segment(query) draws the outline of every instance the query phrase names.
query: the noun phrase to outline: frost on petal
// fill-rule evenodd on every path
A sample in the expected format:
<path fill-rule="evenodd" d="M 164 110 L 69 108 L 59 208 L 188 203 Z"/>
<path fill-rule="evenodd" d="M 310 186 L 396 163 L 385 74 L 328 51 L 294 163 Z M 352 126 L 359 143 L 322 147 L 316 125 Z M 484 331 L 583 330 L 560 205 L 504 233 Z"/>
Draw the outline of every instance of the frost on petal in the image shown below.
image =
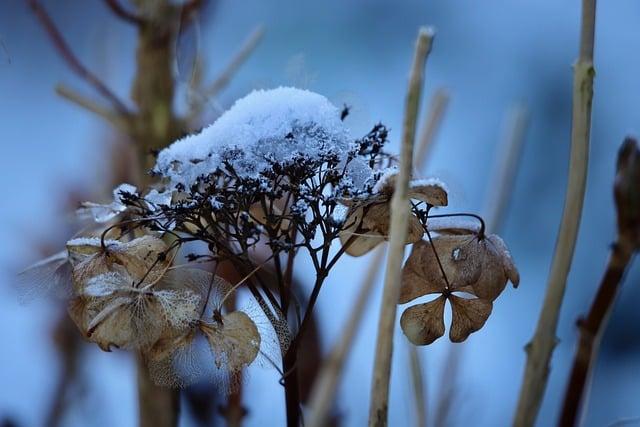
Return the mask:
<path fill-rule="evenodd" d="M 207 339 L 210 345 L 213 354 L 215 358 L 215 363 L 217 367 L 225 366 L 232 371 L 236 371 L 252 363 L 257 357 L 260 347 L 260 336 L 257 327 L 248 315 L 240 311 L 235 311 L 223 316 L 221 322 L 201 323 L 200 329 Z"/>
<path fill-rule="evenodd" d="M 446 188 L 442 182 L 436 179 L 424 179 L 422 180 L 412 180 L 409 187 L 408 198 L 419 200 L 434 206 L 447 206 L 448 202 L 448 197 Z"/>
<path fill-rule="evenodd" d="M 446 217 L 432 218 L 428 219 L 428 229 L 432 232 L 440 234 L 455 235 L 463 235 L 478 234 L 481 228 L 481 224 L 476 218 L 462 217 L 456 217 Z"/>
<path fill-rule="evenodd" d="M 512 283 L 515 288 L 519 287 L 520 276 L 516 266 L 507 247 L 502 238 L 496 235 L 491 235 L 487 237 L 488 245 L 493 244 L 494 249 L 497 253 L 497 256 L 501 259 L 504 270 L 507 277 Z"/>
<path fill-rule="evenodd" d="M 152 189 L 145 195 L 144 199 L 150 209 L 153 211 L 157 210 L 158 207 L 165 206 L 169 206 L 171 203 L 173 195 L 171 191 L 160 192 L 156 189 Z"/>
<path fill-rule="evenodd" d="M 81 203 L 81 207 L 77 210 L 77 214 L 82 218 L 86 217 L 90 218 L 97 223 L 105 223 L 110 221 L 127 210 L 127 206 L 122 202 L 122 194 L 137 194 L 137 188 L 134 186 L 126 183 L 120 185 L 113 190 L 113 201 L 109 204 L 101 204 L 90 202 L 85 202 Z"/>
<path fill-rule="evenodd" d="M 18 274 L 18 289 L 19 299 L 22 303 L 26 303 L 38 297 L 53 296 L 67 299 L 71 294 L 71 266 L 66 251 L 61 251 L 30 266 Z"/>
<path fill-rule="evenodd" d="M 427 303 L 414 305 L 406 309 L 403 313 L 400 320 L 401 328 L 411 343 L 415 345 L 426 345 L 430 344 L 440 337 L 444 335 L 445 330 L 444 319 L 444 308 L 446 299 L 443 295 Z"/>
<path fill-rule="evenodd" d="M 167 247 L 163 240 L 150 236 L 144 236 L 128 242 L 112 241 L 106 241 L 104 249 L 100 243 L 100 239 L 75 239 L 66 243 L 71 258 L 76 260 L 73 264 L 73 281 L 74 291 L 78 294 L 82 294 L 87 283 L 91 278 L 114 270 L 120 265 L 135 282 L 144 279 L 148 282 L 156 281 L 164 272 L 168 262 L 164 257 Z"/>
<path fill-rule="evenodd" d="M 449 334 L 450 340 L 457 343 L 466 340 L 470 334 L 477 331 L 482 328 L 492 311 L 492 302 L 477 298 L 469 299 L 459 297 L 455 295 L 450 295 L 449 298 L 452 309 L 452 319 Z"/>

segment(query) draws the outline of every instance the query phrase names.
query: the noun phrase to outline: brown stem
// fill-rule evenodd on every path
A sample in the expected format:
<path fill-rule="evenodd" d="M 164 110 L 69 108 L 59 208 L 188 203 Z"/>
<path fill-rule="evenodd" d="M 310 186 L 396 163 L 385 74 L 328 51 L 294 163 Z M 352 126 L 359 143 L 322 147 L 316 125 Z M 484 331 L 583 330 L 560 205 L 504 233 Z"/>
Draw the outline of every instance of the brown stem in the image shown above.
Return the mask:
<path fill-rule="evenodd" d="M 591 370 L 596 359 L 602 333 L 606 326 L 608 318 L 621 285 L 621 281 L 632 257 L 634 248 L 633 244 L 626 239 L 619 239 L 612 247 L 606 271 L 602 279 L 597 293 L 586 317 L 578 320 L 578 324 L 580 336 L 575 354 L 570 377 L 566 391 L 559 425 L 566 426 L 573 426 L 578 424 L 581 405 Z"/>
<path fill-rule="evenodd" d="M 123 20 L 136 25 L 141 25 L 144 21 L 141 17 L 127 10 L 122 6 L 118 0 L 104 0 L 106 4 L 111 10 L 114 14 Z"/>
<path fill-rule="evenodd" d="M 155 385 L 150 376 L 143 357 L 138 354 L 138 385 L 139 407 L 139 427 L 172 427 L 177 426 L 179 413 L 179 402 L 180 394 L 172 390 L 159 387 Z"/>

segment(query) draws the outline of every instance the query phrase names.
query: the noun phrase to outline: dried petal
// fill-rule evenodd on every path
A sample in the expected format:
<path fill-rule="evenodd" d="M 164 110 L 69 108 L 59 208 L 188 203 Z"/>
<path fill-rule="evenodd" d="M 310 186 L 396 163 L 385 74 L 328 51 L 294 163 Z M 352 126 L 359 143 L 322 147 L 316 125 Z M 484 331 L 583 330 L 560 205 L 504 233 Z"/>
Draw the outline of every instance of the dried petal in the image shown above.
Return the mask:
<path fill-rule="evenodd" d="M 19 300 L 23 303 L 29 302 L 39 296 L 53 296 L 65 299 L 71 297 L 71 266 L 66 251 L 62 251 L 51 256 L 32 265 L 21 272 L 18 276 L 18 284 Z"/>
<path fill-rule="evenodd" d="M 434 206 L 447 206 L 448 202 L 448 196 L 443 184 L 437 180 L 430 179 L 428 180 L 415 180 L 411 181 L 408 196 L 410 198 L 419 200 Z"/>
<path fill-rule="evenodd" d="M 215 357 L 215 363 L 217 367 L 226 366 L 232 371 L 236 371 L 252 363 L 257 357 L 260 347 L 260 336 L 257 327 L 248 315 L 240 311 L 235 311 L 222 317 L 222 323 L 200 323 L 200 329 L 209 342 L 211 350 Z"/>
<path fill-rule="evenodd" d="M 492 302 L 477 298 L 469 299 L 459 297 L 455 295 L 450 295 L 449 298 L 452 309 L 452 320 L 449 333 L 450 340 L 453 342 L 461 342 L 467 339 L 470 334 L 482 328 L 492 311 Z"/>
<path fill-rule="evenodd" d="M 350 208 L 350 212 L 347 216 L 346 227 L 340 234 L 340 239 L 343 246 L 349 241 L 352 241 L 346 251 L 350 256 L 360 256 L 367 253 L 384 241 L 388 240 L 390 223 L 390 206 L 388 202 L 370 202 L 365 205 L 362 205 Z M 422 225 L 416 216 L 409 215 L 406 244 L 414 243 L 422 239 L 424 232 Z"/>
<path fill-rule="evenodd" d="M 444 335 L 445 328 L 444 321 L 444 308 L 446 299 L 443 295 L 436 299 L 427 303 L 414 305 L 406 309 L 403 313 L 400 320 L 401 327 L 404 333 L 411 342 L 415 345 L 426 345 L 430 344 L 440 337 Z"/>
<path fill-rule="evenodd" d="M 404 266 L 402 272 L 399 303 L 403 304 L 421 296 L 441 292 L 445 290 L 445 283 L 441 280 L 432 280 L 433 269 L 432 265 L 435 261 L 434 253 L 430 245 L 427 242 L 421 241 L 413 245 L 411 253 Z M 441 275 L 440 270 L 435 273 Z"/>
<path fill-rule="evenodd" d="M 502 239 L 496 235 L 490 235 L 477 242 L 478 248 L 478 256 L 481 257 L 482 264 L 481 268 L 482 272 L 477 281 L 472 285 L 473 289 L 472 293 L 481 298 L 493 301 L 502 293 L 506 286 L 508 279 L 517 287 L 519 283 L 519 274 L 507 249 Z"/>
<path fill-rule="evenodd" d="M 128 242 L 106 241 L 104 249 L 99 239 L 76 239 L 67 243 L 70 259 L 74 259 L 73 280 L 74 291 L 79 295 L 85 292 L 85 288 L 90 279 L 99 275 L 114 271 L 117 266 L 121 266 L 134 282 L 140 281 L 144 278 L 148 283 L 155 281 L 164 273 L 169 262 L 161 257 L 167 252 L 167 245 L 160 239 L 147 235 Z"/>
<path fill-rule="evenodd" d="M 403 270 L 403 276 L 401 286 L 401 295 L 399 303 L 404 303 L 421 296 L 432 293 L 442 291 L 447 288 L 447 281 L 451 291 L 473 292 L 471 285 L 477 281 L 481 273 L 481 259 L 478 254 L 477 240 L 468 236 L 439 236 L 432 239 L 433 246 L 424 240 L 414 244 L 411 254 Z M 446 282 L 443 274 L 443 270 L 446 275 Z"/>

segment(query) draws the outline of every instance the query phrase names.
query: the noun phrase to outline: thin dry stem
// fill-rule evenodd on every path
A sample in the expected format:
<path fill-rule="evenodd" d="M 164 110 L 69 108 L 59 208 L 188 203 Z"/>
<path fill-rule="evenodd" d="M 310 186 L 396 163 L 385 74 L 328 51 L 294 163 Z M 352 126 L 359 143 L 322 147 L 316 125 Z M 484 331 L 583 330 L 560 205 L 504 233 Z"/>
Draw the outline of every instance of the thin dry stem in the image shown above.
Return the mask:
<path fill-rule="evenodd" d="M 596 0 L 583 0 L 580 51 L 579 58 L 574 67 L 573 106 L 569 178 L 563 214 L 550 273 L 543 307 L 533 339 L 527 346 L 527 363 L 514 422 L 514 426 L 530 426 L 534 424 L 542 401 L 550 370 L 549 364 L 553 350 L 557 342 L 556 333 L 558 319 L 573 255 L 582 211 L 587 173 L 594 71 L 593 56 Z"/>
<path fill-rule="evenodd" d="M 504 137 L 496 151 L 497 160 L 492 179 L 489 184 L 484 218 L 487 229 L 490 233 L 498 233 L 503 223 L 512 191 L 525 137 L 528 120 L 528 111 L 522 106 L 516 106 L 511 109 L 506 119 Z"/>
<path fill-rule="evenodd" d="M 418 143 L 416 153 L 414 157 L 414 165 L 419 172 L 428 162 L 429 156 L 433 151 L 433 146 L 445 114 L 450 98 L 449 92 L 443 88 L 439 88 L 434 94 L 425 118 L 423 126 L 418 138 Z"/>
<path fill-rule="evenodd" d="M 333 402 L 346 359 L 352 346 L 358 328 L 364 314 L 367 303 L 374 287 L 379 270 L 379 265 L 383 262 L 384 246 L 379 246 L 376 250 L 366 275 L 362 283 L 350 316 L 339 340 L 326 358 L 319 373 L 311 394 L 310 403 L 310 415 L 307 423 L 308 427 L 321 427 L 325 425 L 330 414 L 331 406 Z"/>
<path fill-rule="evenodd" d="M 431 29 L 421 28 L 418 36 L 406 100 L 399 171 L 394 194 L 391 203 L 391 218 L 389 248 L 376 346 L 369 417 L 369 426 L 387 426 L 388 402 L 394 328 L 396 315 L 396 304 L 399 299 L 401 271 L 407 232 L 407 218 L 409 214 L 408 186 L 411 174 L 417 117 L 423 81 L 424 65 L 432 44 L 434 33 Z"/>

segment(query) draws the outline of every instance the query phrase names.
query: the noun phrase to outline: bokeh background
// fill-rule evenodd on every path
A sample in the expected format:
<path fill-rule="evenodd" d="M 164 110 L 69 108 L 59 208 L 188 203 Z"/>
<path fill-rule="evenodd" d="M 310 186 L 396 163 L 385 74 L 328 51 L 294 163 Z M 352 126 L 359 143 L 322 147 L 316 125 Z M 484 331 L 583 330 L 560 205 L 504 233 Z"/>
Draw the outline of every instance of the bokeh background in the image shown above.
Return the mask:
<path fill-rule="evenodd" d="M 429 418 L 433 419 L 444 394 L 452 392 L 450 425 L 498 426 L 511 424 L 525 360 L 524 346 L 532 335 L 541 305 L 565 193 L 570 135 L 572 64 L 577 55 L 580 1 L 527 0 L 328 0 L 315 2 L 246 0 L 210 0 L 196 29 L 179 40 L 176 76 L 183 93 L 190 78 L 190 62 L 196 54 L 206 63 L 205 80 L 216 77 L 256 25 L 265 25 L 265 37 L 225 90 L 206 106 L 209 121 L 252 89 L 291 85 L 315 90 L 337 103 L 353 106 L 348 124 L 358 137 L 379 120 L 389 126 L 394 147 L 399 140 L 407 75 L 418 26 L 428 24 L 437 28 L 437 38 L 427 66 L 424 107 L 437 89 L 446 88 L 452 97 L 425 174 L 446 180 L 452 190 L 449 211 L 482 212 L 491 191 L 489 184 L 507 114 L 514 105 L 526 105 L 530 121 L 507 215 L 501 231 L 523 276 L 519 290 L 507 290 L 497 301 L 487 325 L 463 344 L 453 346 L 444 339 L 418 350 L 424 366 Z M 84 196 L 107 197 L 112 153 L 121 137 L 102 121 L 57 96 L 52 89 L 61 81 L 92 95 L 91 88 L 70 72 L 23 0 L 3 0 L 0 5 L 0 183 L 4 181 L 0 225 L 0 425 L 37 426 L 44 422 L 56 391 L 62 365 L 52 332 L 61 316 L 60 304 L 48 300 L 20 306 L 15 288 L 15 272 L 60 247 L 71 232 L 71 203 Z M 595 58 L 596 74 L 590 166 L 584 214 L 558 332 L 559 340 L 538 426 L 555 424 L 577 335 L 574 321 L 586 310 L 597 286 L 615 230 L 612 187 L 616 151 L 624 136 L 640 127 L 640 2 L 632 0 L 598 3 Z M 640 267 L 631 268 L 604 337 L 588 402 L 586 426 L 606 426 L 625 419 L 640 426 L 640 278 Z M 134 65 L 135 29 L 113 17 L 100 0 L 42 0 L 77 55 L 122 97 L 127 98 Z M 135 363 L 125 352 L 101 353 L 96 346 L 82 346 L 76 366 L 79 373 L 67 403 L 62 425 L 85 426 L 136 425 Z M 348 362 L 335 407 L 343 426 L 365 425 L 381 288 L 378 283 Z M 317 307 L 323 352 L 336 340 L 347 318 L 369 258 L 342 260 L 321 293 Z M 252 367 L 245 391 L 246 425 L 284 425 L 284 396 L 276 373 Z M 406 342 L 398 327 L 391 392 L 390 425 L 411 425 L 415 419 Z M 304 283 L 307 272 L 303 265 L 295 274 Z M 187 412 L 182 425 L 192 425 Z"/>

